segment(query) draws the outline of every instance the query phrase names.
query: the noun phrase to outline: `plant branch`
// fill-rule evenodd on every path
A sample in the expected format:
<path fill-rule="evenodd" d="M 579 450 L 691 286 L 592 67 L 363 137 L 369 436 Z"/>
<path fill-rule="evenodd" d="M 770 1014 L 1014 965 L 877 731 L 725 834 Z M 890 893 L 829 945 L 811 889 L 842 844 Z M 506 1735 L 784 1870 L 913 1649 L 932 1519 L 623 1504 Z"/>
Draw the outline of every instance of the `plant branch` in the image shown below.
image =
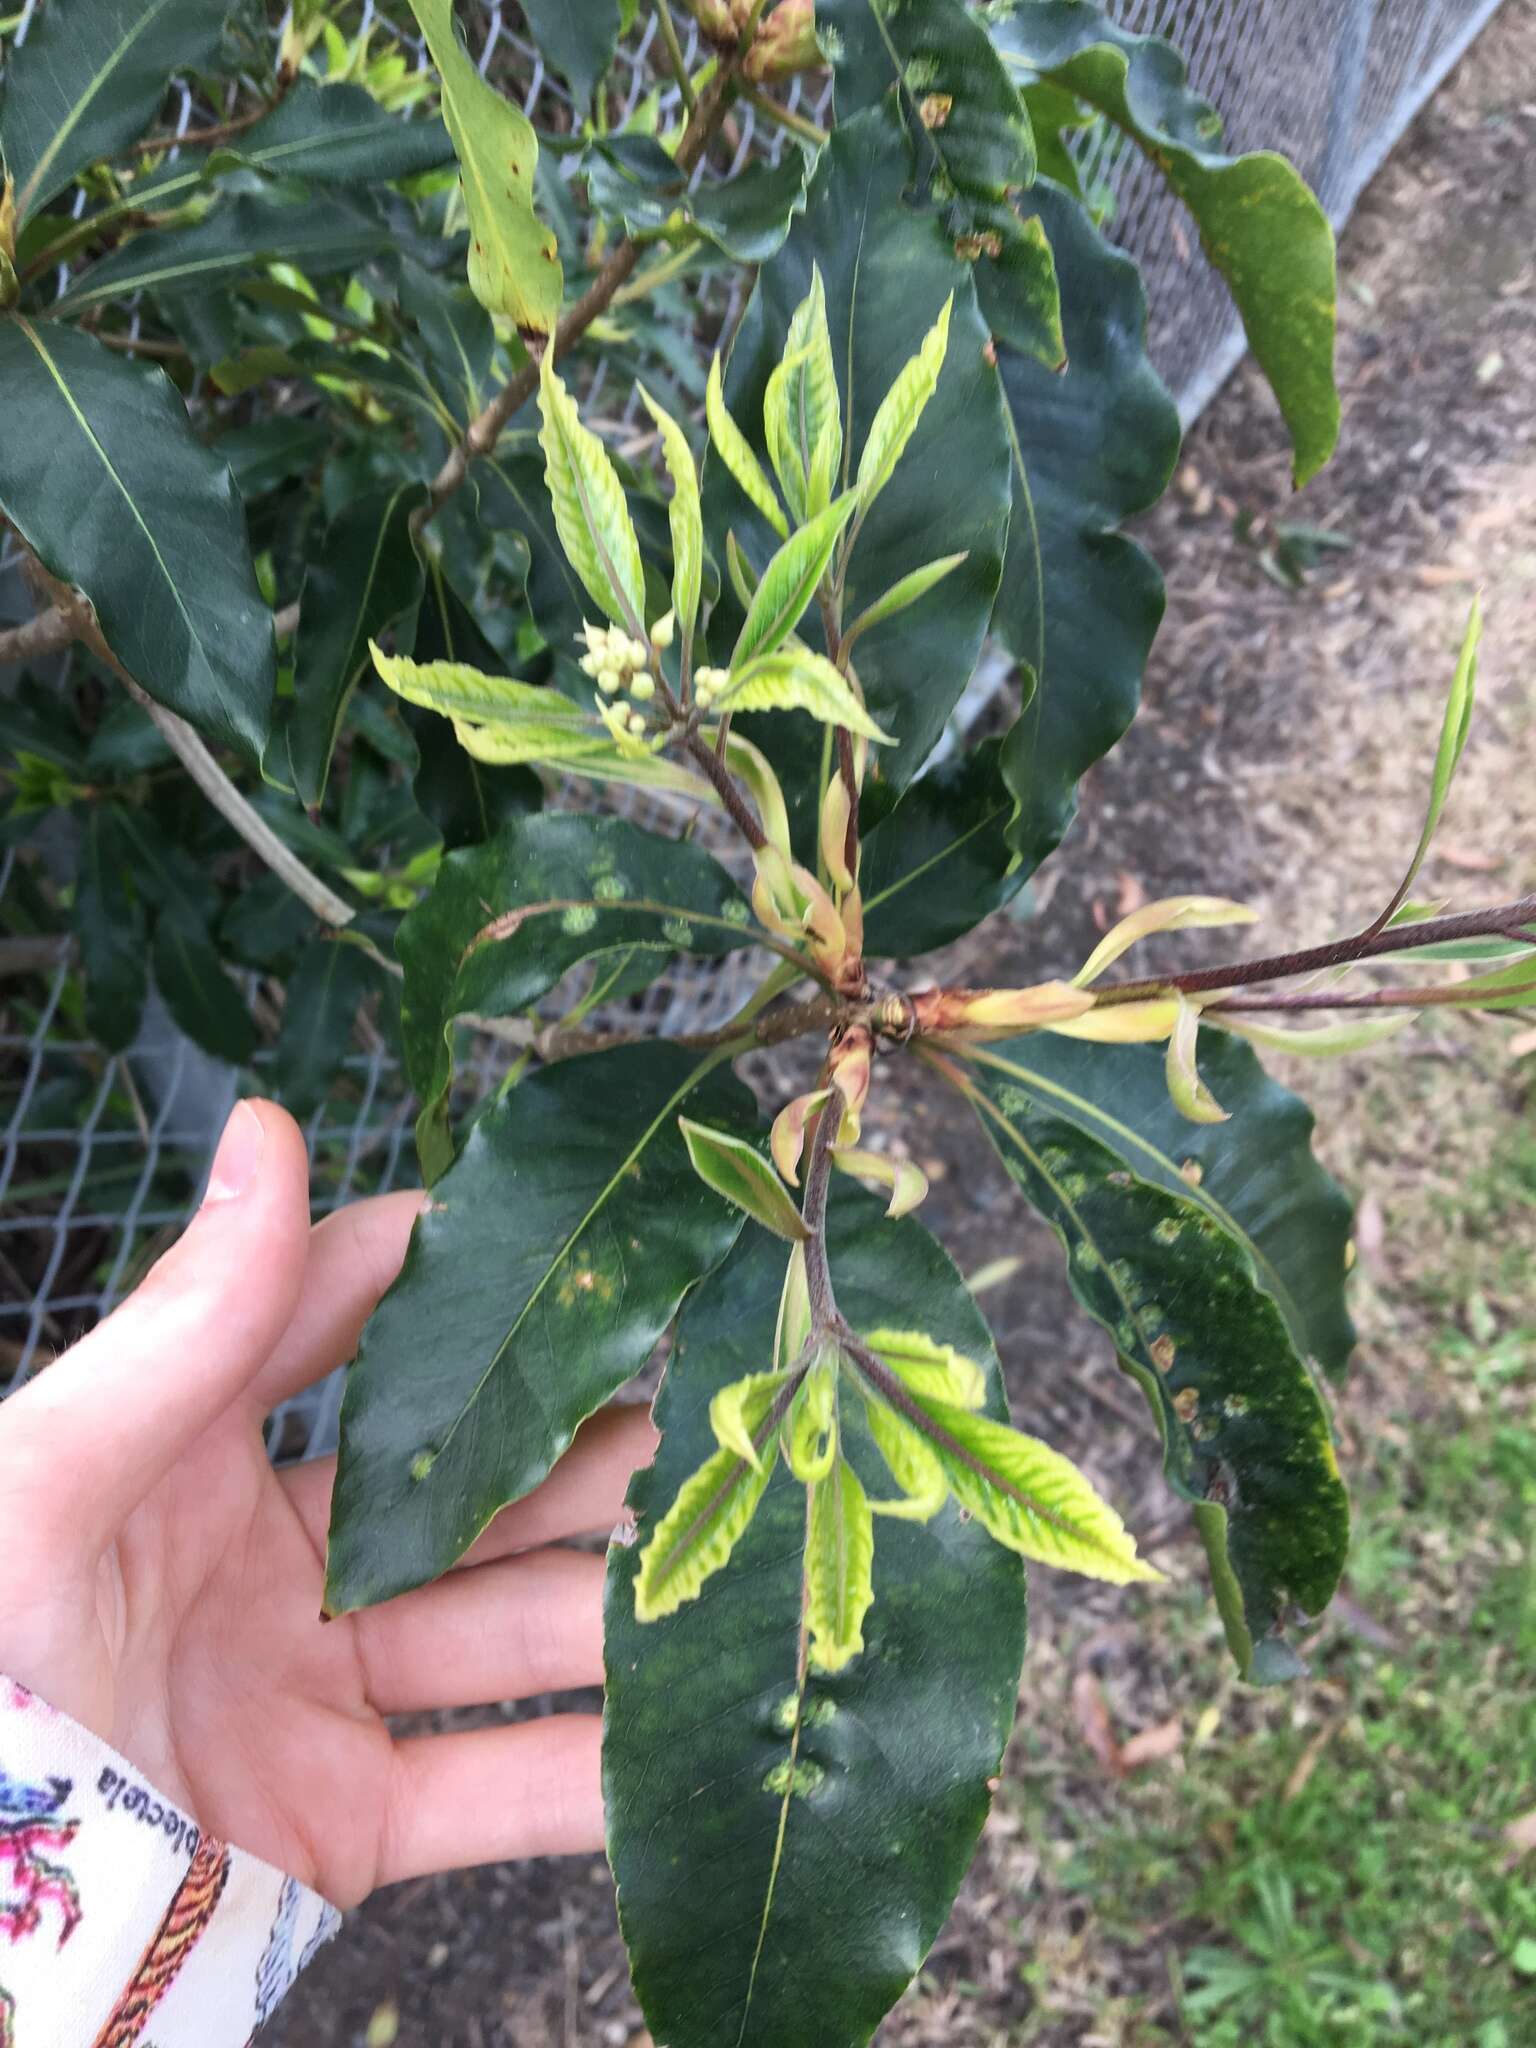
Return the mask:
<path fill-rule="evenodd" d="M 828 131 L 801 115 L 781 105 L 759 87 L 749 85 L 744 88 L 743 97 L 760 113 L 770 121 L 801 141 L 819 148 L 829 140 Z"/>
<path fill-rule="evenodd" d="M 724 807 L 755 853 L 767 845 L 767 837 L 741 789 L 723 760 L 692 730 L 684 734 L 684 745 L 689 757 L 705 774 L 717 792 Z"/>
<path fill-rule="evenodd" d="M 1473 1009 L 1486 1007 L 1514 995 L 1536 993 L 1536 978 L 1506 983 L 1494 989 L 1475 989 L 1465 984 L 1445 983 L 1410 988 L 1396 987 L 1343 996 L 1310 993 L 1278 994 L 1260 997 L 1223 1000 L 1204 1006 L 1203 1015 L 1218 1019 L 1224 1014 L 1337 1010 L 1365 1010 L 1443 1006 Z"/>
<path fill-rule="evenodd" d="M 1106 1006 L 1137 1000 L 1171 990 L 1191 994 L 1247 986 L 1356 963 L 1430 945 L 1488 936 L 1523 937 L 1523 927 L 1536 925 L 1536 893 L 1507 904 L 1441 917 L 1249 962 L 1112 985 L 1097 992 L 1099 1005 Z"/>
<path fill-rule="evenodd" d="M 430 486 L 430 496 L 421 518 L 430 519 L 464 482 L 471 461 L 490 453 L 510 419 L 533 395 L 539 376 L 538 362 L 532 360 L 516 373 L 470 424 L 463 439 L 447 457 Z M 549 343 L 558 359 L 606 309 L 636 267 L 642 245 L 627 237 L 616 244 L 586 292 L 559 320 Z M 739 58 L 725 60 L 696 106 L 679 142 L 674 160 L 684 176 L 695 168 L 724 119 L 735 84 Z"/>
<path fill-rule="evenodd" d="M 671 13 L 669 0 L 655 0 L 655 10 L 662 39 L 674 77 L 678 85 L 686 113 L 691 116 L 697 105 L 685 58 Z"/>
<path fill-rule="evenodd" d="M 65 605 L 52 605 L 38 612 L 34 617 L 0 633 L 0 668 L 22 663 L 60 651 L 79 638 L 79 622 L 75 612 Z"/>

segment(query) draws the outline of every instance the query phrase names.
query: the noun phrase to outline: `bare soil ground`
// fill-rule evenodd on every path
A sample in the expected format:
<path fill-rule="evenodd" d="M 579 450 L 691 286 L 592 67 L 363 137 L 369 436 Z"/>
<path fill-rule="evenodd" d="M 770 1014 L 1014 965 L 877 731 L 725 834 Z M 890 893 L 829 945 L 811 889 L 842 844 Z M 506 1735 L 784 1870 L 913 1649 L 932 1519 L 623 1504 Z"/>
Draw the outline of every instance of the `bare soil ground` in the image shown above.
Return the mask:
<path fill-rule="evenodd" d="M 1298 500 L 1289 491 L 1282 434 L 1266 391 L 1245 367 L 1190 435 L 1176 488 L 1143 533 L 1169 577 L 1169 611 L 1134 734 L 1091 779 L 1079 826 L 1035 886 L 1036 919 L 989 934 L 986 979 L 1019 980 L 1075 964 L 1105 924 L 1143 898 L 1213 888 L 1259 905 L 1265 951 L 1354 929 L 1388 895 L 1417 832 L 1443 697 L 1473 590 L 1481 586 L 1488 623 L 1478 721 L 1422 892 L 1468 905 L 1536 887 L 1536 5 L 1510 0 L 1367 194 L 1344 240 L 1339 361 L 1346 411 L 1340 457 Z M 1157 1597 L 1114 1593 L 1041 1573 L 1032 1580 L 1032 1636 L 1010 1776 L 960 1900 L 918 1983 L 880 2036 L 890 2046 L 1077 2048 L 1188 2037 L 1145 2027 L 1167 1973 L 1162 1941 L 1107 1939 L 1088 1900 L 1063 1880 L 1053 1842 L 1025 1830 L 1021 1796 L 1045 1782 L 1057 1808 L 1110 1813 L 1120 1793 L 1083 1741 L 1081 1675 L 1090 1672 L 1120 1738 L 1168 1725 L 1172 1708 Z M 628 1988 L 605 1863 L 597 1858 L 473 1872 L 394 1888 L 364 1908 L 291 1996 L 269 2035 L 276 2048 L 332 2048 L 397 2040 L 401 2048 L 645 2048 L 649 2041 Z M 1446 1202 L 1509 1121 L 1530 1115 L 1536 1064 L 1514 1030 L 1426 1022 L 1395 1045 L 1401 1057 L 1281 1069 L 1319 1107 L 1323 1158 L 1361 1197 L 1360 1365 L 1340 1406 L 1345 1451 L 1388 1413 L 1413 1412 L 1436 1310 L 1414 1283 L 1425 1246 L 1476 1231 L 1476 1213 Z M 946 1104 L 901 1090 L 909 1140 L 937 1181 L 926 1216 L 970 1273 L 1005 1255 L 1023 1263 L 986 1298 L 1021 1418 L 1083 1461 L 1173 1576 L 1194 1572 L 1182 1515 L 1161 1484 L 1145 1418 L 1099 1336 L 1070 1307 L 1053 1240 L 1031 1228 Z M 1297 592 L 1271 581 L 1260 559 L 1284 521 L 1346 534 Z M 1305 1686 L 1282 1708 L 1232 1695 L 1211 1625 L 1211 1686 L 1226 1713 L 1312 1713 Z"/>

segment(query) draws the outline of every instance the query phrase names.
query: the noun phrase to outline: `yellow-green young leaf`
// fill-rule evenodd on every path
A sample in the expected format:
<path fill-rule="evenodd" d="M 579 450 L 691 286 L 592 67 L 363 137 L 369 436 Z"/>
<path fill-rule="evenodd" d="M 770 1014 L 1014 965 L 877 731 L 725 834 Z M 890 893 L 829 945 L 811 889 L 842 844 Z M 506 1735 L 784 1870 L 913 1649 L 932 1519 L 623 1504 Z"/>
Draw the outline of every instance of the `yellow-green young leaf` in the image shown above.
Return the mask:
<path fill-rule="evenodd" d="M 873 1521 L 865 1490 L 849 1464 L 839 1456 L 826 1476 L 811 1487 L 805 1558 L 810 1665 L 829 1673 L 844 1668 L 864 1647 L 862 1624 L 873 1599 L 872 1573 L 874 1552 Z"/>
<path fill-rule="evenodd" d="M 717 354 L 712 362 L 706 386 L 706 419 L 711 440 L 726 467 L 744 494 L 781 538 L 787 537 L 789 529 L 784 512 L 769 480 L 748 443 L 725 406 L 719 359 Z"/>
<path fill-rule="evenodd" d="M 728 531 L 726 547 L 728 573 L 733 591 L 744 611 L 750 607 L 759 579 L 740 547 L 733 531 Z"/>
<path fill-rule="evenodd" d="M 865 511 L 889 480 L 935 389 L 945 357 L 953 297 L 951 293 L 918 350 L 898 374 L 876 411 L 861 455 L 856 485 Z"/>
<path fill-rule="evenodd" d="M 539 403 L 546 477 L 561 547 L 593 599 L 611 620 L 637 635 L 644 631 L 644 579 L 638 540 L 617 473 L 600 439 L 581 423 L 577 406 L 553 368 L 553 350 L 546 349 L 541 365 Z"/>
<path fill-rule="evenodd" d="M 797 649 L 784 651 L 754 662 L 733 678 L 714 703 L 719 711 L 804 710 L 824 724 L 841 727 L 879 743 L 893 743 L 893 737 L 875 724 L 845 678 L 824 656 Z"/>
<path fill-rule="evenodd" d="M 903 1492 L 899 1499 L 870 1501 L 871 1512 L 897 1519 L 928 1521 L 939 1512 L 948 1496 L 949 1488 L 943 1466 L 919 1434 L 877 1397 L 871 1396 L 865 1405 L 870 1432 L 891 1475 Z"/>
<path fill-rule="evenodd" d="M 1351 1018 L 1317 1027 L 1294 1028 L 1269 1024 L 1244 1016 L 1206 1013 L 1205 1022 L 1269 1049 L 1304 1056 L 1344 1055 L 1363 1050 L 1391 1036 L 1417 1020 L 1420 1011 L 1399 1010 L 1387 1015 Z"/>
<path fill-rule="evenodd" d="M 1135 1543 L 1118 1516 L 1073 1463 L 1041 1441 L 988 1418 L 951 1405 L 919 1401 L 929 1425 L 924 1434 L 943 1465 L 956 1500 L 982 1523 L 997 1541 L 1029 1558 L 1113 1583 L 1161 1579 L 1160 1573 L 1137 1557 Z"/>
<path fill-rule="evenodd" d="M 774 1358 L 777 1365 L 787 1369 L 797 1361 L 809 1338 L 811 1327 L 809 1292 L 803 1248 L 795 1245 L 789 1255 L 775 1329 Z"/>
<path fill-rule="evenodd" d="M 902 577 L 860 614 L 844 635 L 844 648 L 850 647 L 860 634 L 912 605 L 968 558 L 963 552 L 939 558 L 920 567 Z"/>
<path fill-rule="evenodd" d="M 746 1140 L 708 1128 L 682 1116 L 678 1121 L 694 1170 L 706 1184 L 778 1236 L 792 1243 L 803 1242 L 810 1234 L 772 1165 Z"/>
<path fill-rule="evenodd" d="M 1086 1013 L 1073 1018 L 1048 1022 L 1042 1027 L 1057 1036 L 1065 1036 L 1103 1043 L 1143 1043 L 1160 1042 L 1168 1037 L 1177 1021 L 1178 1005 L 1174 996 L 1149 998 L 1119 1004 L 1097 1005 Z"/>
<path fill-rule="evenodd" d="M 459 41 L 453 22 L 452 0 L 410 0 L 441 81 L 442 112 L 459 159 L 470 230 L 468 276 L 471 289 L 484 306 L 509 317 L 520 330 L 551 334 L 559 315 L 564 284 L 555 235 L 536 218 L 533 197 L 538 148 L 534 129 L 522 111 L 484 80 Z"/>
<path fill-rule="evenodd" d="M 1257 922 L 1258 911 L 1228 899 L 1193 895 L 1157 900 L 1143 905 L 1111 928 L 1073 978 L 1072 986 L 1086 987 L 1127 950 L 1142 939 L 1161 932 L 1199 927 L 1217 927 Z"/>
<path fill-rule="evenodd" d="M 758 1506 L 772 1470 L 771 1462 L 757 1468 L 733 1451 L 721 1450 L 705 1461 L 685 1483 L 642 1550 L 635 1586 L 635 1614 L 640 1623 L 660 1620 L 697 1596 L 706 1579 L 725 1565 Z"/>
<path fill-rule="evenodd" d="M 911 1160 L 894 1160 L 883 1154 L 855 1147 L 839 1147 L 832 1149 L 834 1167 L 873 1189 L 888 1194 L 886 1217 L 896 1219 L 913 1212 L 928 1194 L 928 1181 L 920 1168 Z"/>
<path fill-rule="evenodd" d="M 1229 1120 L 1229 1112 L 1223 1109 L 1200 1076 L 1196 1059 L 1200 1019 L 1199 1007 L 1179 997 L 1175 1022 L 1169 1036 L 1165 1064 L 1165 1074 L 1171 1100 L 1183 1116 L 1196 1123 L 1216 1123 Z"/>
<path fill-rule="evenodd" d="M 819 1359 L 808 1371 L 791 1405 L 785 1427 L 784 1452 L 787 1464 L 796 1478 L 809 1485 L 825 1477 L 831 1470 L 838 1451 L 837 1405 L 838 1387 L 838 1367 L 835 1357 Z"/>
<path fill-rule="evenodd" d="M 709 1410 L 711 1425 L 721 1449 L 733 1452 L 757 1469 L 763 1469 L 764 1460 L 756 1438 L 768 1420 L 775 1400 L 789 1382 L 790 1374 L 782 1371 L 749 1375 L 722 1388 L 712 1397 Z"/>
<path fill-rule="evenodd" d="M 369 644 L 377 674 L 392 692 L 409 702 L 447 717 L 489 724 L 504 723 L 515 726 L 531 722 L 550 730 L 563 730 L 573 737 L 595 730 L 594 721 L 556 690 L 486 673 L 466 664 L 449 661 L 417 662 L 406 657 L 386 654 L 375 641 Z"/>
<path fill-rule="evenodd" d="M 658 755 L 629 759 L 606 734 L 572 739 L 560 732 L 550 731 L 547 744 L 537 732 L 510 724 L 478 725 L 466 720 L 453 720 L 455 736 L 460 746 L 474 759 L 495 766 L 536 765 L 552 774 L 565 774 L 601 782 L 612 782 L 644 789 L 670 791 L 702 804 L 719 806 L 718 796 L 706 779 Z"/>
<path fill-rule="evenodd" d="M 862 1340 L 916 1395 L 969 1409 L 982 1407 L 987 1387 L 980 1366 L 950 1346 L 940 1344 L 925 1333 L 882 1328 L 862 1334 Z"/>
<path fill-rule="evenodd" d="M 792 856 L 787 808 L 780 783 L 767 759 L 755 745 L 735 732 L 727 732 L 726 763 L 751 796 L 768 841 L 788 859 Z"/>
<path fill-rule="evenodd" d="M 841 460 L 843 439 L 840 397 L 826 309 L 825 292 L 819 266 L 813 265 L 811 289 L 789 319 L 783 356 L 794 365 L 786 383 L 790 434 L 806 473 L 810 477 L 825 443 L 828 479 L 835 475 Z"/>
<path fill-rule="evenodd" d="M 802 459 L 790 412 L 789 391 L 791 378 L 800 370 L 806 350 L 794 354 L 786 353 L 770 375 L 764 392 L 763 419 L 765 443 L 784 498 L 795 521 L 803 521 L 807 515 L 808 462 Z"/>
<path fill-rule="evenodd" d="M 1400 885 L 1375 928 L 1383 928 L 1406 898 L 1432 843 L 1469 731 L 1475 700 L 1478 652 L 1482 629 L 1480 597 L 1475 594 L 1452 681 L 1438 743 L 1426 816 L 1413 857 Z"/>
<path fill-rule="evenodd" d="M 827 426 L 814 447 L 807 483 L 806 510 L 809 517 L 819 515 L 830 502 L 840 450 L 838 446 L 840 435 L 836 435 Z"/>
<path fill-rule="evenodd" d="M 857 492 L 847 492 L 788 538 L 769 561 L 756 588 L 731 659 L 733 671 L 775 651 L 804 615 L 828 566 L 838 538 L 858 502 Z"/>
<path fill-rule="evenodd" d="M 661 433 L 664 455 L 674 488 L 668 514 L 673 552 L 672 606 L 685 644 L 693 632 L 699 608 L 703 551 L 703 535 L 698 476 L 689 444 L 679 424 L 640 385 L 638 393 Z"/>

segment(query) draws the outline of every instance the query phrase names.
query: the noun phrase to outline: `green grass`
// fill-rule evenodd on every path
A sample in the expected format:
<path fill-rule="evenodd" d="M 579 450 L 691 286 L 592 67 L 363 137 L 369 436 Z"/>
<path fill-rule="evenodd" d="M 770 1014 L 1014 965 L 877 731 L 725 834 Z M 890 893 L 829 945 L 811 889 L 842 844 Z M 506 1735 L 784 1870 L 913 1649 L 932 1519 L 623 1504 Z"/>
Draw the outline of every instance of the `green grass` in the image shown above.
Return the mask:
<path fill-rule="evenodd" d="M 1353 1414 L 1356 1531 L 1344 1618 L 1325 1627 L 1312 1646 L 1313 1679 L 1283 1695 L 1222 1688 L 1208 1623 L 1195 1601 L 1161 1603 L 1152 1683 L 1186 1718 L 1183 1756 L 1086 1802 L 1049 1771 L 1024 1768 L 1017 1796 L 1024 1834 L 1057 1841 L 1050 1887 L 1077 1894 L 1088 1912 L 1110 2028 L 1091 2037 L 1128 2048 L 1175 2041 L 1205 2048 L 1526 2048 L 1536 2045 L 1536 1848 L 1516 1861 L 1502 1831 L 1536 1804 L 1536 1132 L 1518 1126 L 1501 1133 L 1414 1290 L 1439 1330 L 1423 1373 L 1399 1380 L 1402 1397 Z M 1050 2030 L 1051 1993 L 1042 1974 L 1038 2027 L 1008 2039 L 1070 2038 Z"/>

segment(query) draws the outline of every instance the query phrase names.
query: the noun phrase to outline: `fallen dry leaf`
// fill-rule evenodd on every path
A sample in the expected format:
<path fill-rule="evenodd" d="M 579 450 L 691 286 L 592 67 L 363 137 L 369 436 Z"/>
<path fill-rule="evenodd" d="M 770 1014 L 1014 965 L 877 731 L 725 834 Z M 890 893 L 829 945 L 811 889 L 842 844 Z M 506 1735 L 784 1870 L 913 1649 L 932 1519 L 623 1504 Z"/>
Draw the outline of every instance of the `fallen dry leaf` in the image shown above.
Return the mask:
<path fill-rule="evenodd" d="M 1503 1838 L 1510 1850 L 1507 1867 L 1512 1868 L 1526 1855 L 1536 1849 L 1536 1808 L 1509 1823 L 1503 1830 Z"/>
<path fill-rule="evenodd" d="M 1164 1761 L 1178 1753 L 1183 1742 L 1181 1717 L 1176 1715 L 1163 1722 L 1138 1732 L 1121 1744 L 1119 1753 L 1121 1770 L 1128 1772 L 1152 1763 Z"/>
<path fill-rule="evenodd" d="M 1103 1769 L 1114 1777 L 1122 1775 L 1121 1754 L 1099 1680 L 1091 1671 L 1080 1670 L 1074 1678 L 1071 1697 L 1074 1722 L 1085 1745 Z"/>
<path fill-rule="evenodd" d="M 1505 1050 L 1510 1059 L 1519 1059 L 1536 1052 L 1536 1028 L 1514 1034 L 1507 1042 Z"/>
<path fill-rule="evenodd" d="M 1148 899 L 1145 889 L 1137 877 L 1128 870 L 1120 870 L 1116 878 L 1119 886 L 1117 902 L 1117 916 L 1123 919 L 1145 905 Z"/>
<path fill-rule="evenodd" d="M 1434 857 L 1459 870 L 1478 873 L 1490 873 L 1498 871 L 1504 864 L 1502 857 L 1488 854 L 1441 840 L 1435 844 Z"/>
<path fill-rule="evenodd" d="M 1281 1795 L 1281 1804 L 1288 1804 L 1300 1795 L 1312 1776 L 1325 1749 L 1344 1725 L 1344 1718 L 1338 1718 L 1324 1725 L 1308 1744 L 1289 1776 Z"/>

